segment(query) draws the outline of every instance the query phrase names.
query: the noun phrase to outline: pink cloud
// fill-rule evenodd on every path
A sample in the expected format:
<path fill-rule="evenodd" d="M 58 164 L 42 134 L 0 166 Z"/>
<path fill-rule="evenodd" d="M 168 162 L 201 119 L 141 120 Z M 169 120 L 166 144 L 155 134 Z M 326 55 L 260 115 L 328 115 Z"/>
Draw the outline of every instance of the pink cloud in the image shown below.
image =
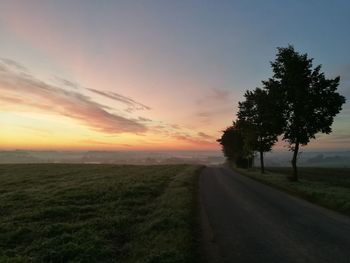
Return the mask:
<path fill-rule="evenodd" d="M 0 100 L 16 106 L 16 107 L 27 106 L 35 109 L 58 114 L 77 120 L 81 123 L 95 130 L 107 133 L 119 133 L 126 132 L 141 133 L 147 130 L 146 126 L 134 119 L 124 117 L 107 111 L 108 107 L 95 102 L 89 97 L 75 90 L 68 90 L 47 83 L 28 74 L 26 68 L 11 60 L 2 59 L 0 62 L 0 89 L 1 91 Z"/>
<path fill-rule="evenodd" d="M 208 145 L 212 146 L 217 144 L 216 143 L 215 140 L 210 140 L 202 138 L 197 136 L 193 136 L 186 134 L 175 134 L 171 136 L 178 140 L 187 142 L 194 145 L 200 145 L 205 146 L 203 145 Z"/>

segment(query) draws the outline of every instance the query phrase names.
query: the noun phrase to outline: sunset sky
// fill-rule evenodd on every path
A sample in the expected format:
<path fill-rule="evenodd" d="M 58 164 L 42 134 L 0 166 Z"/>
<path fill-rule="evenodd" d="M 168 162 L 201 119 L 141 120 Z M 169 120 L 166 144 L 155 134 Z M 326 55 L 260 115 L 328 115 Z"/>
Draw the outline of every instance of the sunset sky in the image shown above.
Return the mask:
<path fill-rule="evenodd" d="M 322 64 L 327 77 L 341 76 L 340 93 L 350 100 L 350 1 L 200 1 L 181 0 L 143 1 L 122 0 L 118 1 L 79 1 L 75 0 L 45 1 L 8 1 L 0 0 L 0 149 L 91 150 L 219 150 L 219 145 L 215 141 L 220 135 L 220 131 L 230 125 L 235 116 L 238 101 L 242 100 L 245 90 L 260 86 L 261 81 L 272 75 L 269 62 L 274 59 L 277 47 L 293 44 L 296 50 L 307 53 L 315 59 L 313 64 Z M 341 113 L 336 117 L 332 135 L 322 135 L 317 141 L 310 143 L 309 149 L 350 150 L 350 101 L 346 102 Z"/>

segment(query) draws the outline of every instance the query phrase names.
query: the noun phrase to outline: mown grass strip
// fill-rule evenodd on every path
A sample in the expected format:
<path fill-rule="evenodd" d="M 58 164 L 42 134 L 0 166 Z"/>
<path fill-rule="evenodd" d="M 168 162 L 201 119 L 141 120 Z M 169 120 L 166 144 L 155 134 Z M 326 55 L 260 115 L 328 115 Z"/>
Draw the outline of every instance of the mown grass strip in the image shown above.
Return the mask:
<path fill-rule="evenodd" d="M 316 204 L 342 213 L 350 216 L 350 169 L 345 169 L 329 168 L 325 169 L 319 168 L 300 168 L 300 178 L 298 182 L 291 182 L 286 179 L 287 175 L 291 172 L 290 169 L 282 168 L 268 168 L 266 174 L 261 174 L 259 169 L 255 168 L 246 170 L 246 169 L 231 168 L 241 174 L 263 183 L 287 192 L 291 194 L 302 198 Z"/>
<path fill-rule="evenodd" d="M 159 198 L 156 206 L 154 210 L 143 223 L 139 225 L 137 233 L 138 238 L 133 244 L 133 253 L 128 262 L 162 262 L 166 263 L 185 262 L 197 262 L 198 258 L 198 240 L 196 240 L 197 224 L 197 190 L 198 176 L 202 167 L 198 166 L 188 166 L 184 171 L 173 177 L 167 188 Z"/>

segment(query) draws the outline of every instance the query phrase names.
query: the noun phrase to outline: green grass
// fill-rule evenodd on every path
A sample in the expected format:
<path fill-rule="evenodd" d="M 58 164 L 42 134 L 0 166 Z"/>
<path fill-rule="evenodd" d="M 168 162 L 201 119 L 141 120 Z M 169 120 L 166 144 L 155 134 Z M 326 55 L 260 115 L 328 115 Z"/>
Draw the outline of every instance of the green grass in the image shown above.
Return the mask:
<path fill-rule="evenodd" d="M 201 167 L 185 165 L 140 166 L 106 165 L 33 164 L 21 165 L 0 165 L 0 262 L 195 262 L 197 247 L 195 233 L 197 176 Z"/>
<path fill-rule="evenodd" d="M 264 183 L 288 192 L 292 194 L 300 197 L 317 204 L 345 214 L 350 215 L 350 168 L 299 168 L 299 182 L 291 182 L 286 179 L 287 175 L 293 173 L 291 168 L 270 167 L 272 168 L 267 168 L 266 174 L 262 175 L 259 169 L 255 168 L 247 170 L 233 168 L 242 174 Z"/>

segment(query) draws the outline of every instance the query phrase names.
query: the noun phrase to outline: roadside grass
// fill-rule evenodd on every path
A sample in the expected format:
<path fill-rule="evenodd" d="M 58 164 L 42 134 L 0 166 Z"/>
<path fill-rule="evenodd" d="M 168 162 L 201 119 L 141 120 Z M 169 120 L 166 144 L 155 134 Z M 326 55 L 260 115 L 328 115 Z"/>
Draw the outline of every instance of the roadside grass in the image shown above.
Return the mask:
<path fill-rule="evenodd" d="M 350 168 L 319 168 L 299 167 L 299 182 L 291 182 L 286 179 L 287 175 L 292 174 L 292 169 L 285 167 L 270 167 L 266 169 L 266 174 L 261 174 L 259 168 L 247 169 L 249 170 L 232 168 L 241 174 L 242 174 L 269 185 L 285 191 L 317 204 L 345 214 L 350 215 Z"/>
<path fill-rule="evenodd" d="M 125 165 L 89 165 L 67 164 L 33 164 L 19 165 L 0 165 L 0 262 L 196 262 L 197 248 L 195 221 L 197 179 L 201 166 L 185 165 L 137 166 Z"/>

